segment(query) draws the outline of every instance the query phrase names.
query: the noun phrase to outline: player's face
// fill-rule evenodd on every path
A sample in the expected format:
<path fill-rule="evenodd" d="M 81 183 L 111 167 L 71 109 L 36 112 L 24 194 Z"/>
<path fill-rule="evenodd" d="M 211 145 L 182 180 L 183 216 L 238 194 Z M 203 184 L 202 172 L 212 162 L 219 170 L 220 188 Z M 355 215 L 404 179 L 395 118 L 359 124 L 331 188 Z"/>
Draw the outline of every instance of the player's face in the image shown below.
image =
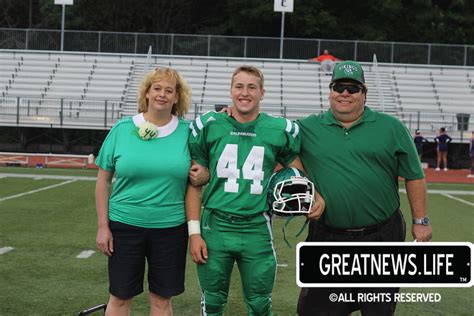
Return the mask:
<path fill-rule="evenodd" d="M 234 107 L 238 114 L 245 116 L 257 116 L 259 112 L 259 104 L 264 95 L 264 90 L 261 86 L 261 82 L 260 78 L 248 73 L 244 72 L 240 72 L 234 76 L 231 89 L 231 96 L 233 103 Z"/>
<path fill-rule="evenodd" d="M 177 103 L 179 96 L 176 90 L 176 80 L 164 78 L 160 80 L 153 83 L 149 89 L 146 95 L 148 102 L 148 111 L 164 113 L 171 113 L 173 105 Z"/>
<path fill-rule="evenodd" d="M 333 113 L 336 119 L 344 123 L 344 122 L 351 123 L 358 119 L 362 114 L 364 110 L 364 106 L 365 102 L 366 94 L 361 90 L 355 93 L 349 93 L 348 89 L 344 89 L 342 92 L 338 92 L 331 88 L 331 90 L 328 98 Z M 362 87 L 360 83 L 357 83 L 353 81 L 339 81 L 336 83 L 341 85 L 340 86 L 348 85 L 352 85 Z"/>

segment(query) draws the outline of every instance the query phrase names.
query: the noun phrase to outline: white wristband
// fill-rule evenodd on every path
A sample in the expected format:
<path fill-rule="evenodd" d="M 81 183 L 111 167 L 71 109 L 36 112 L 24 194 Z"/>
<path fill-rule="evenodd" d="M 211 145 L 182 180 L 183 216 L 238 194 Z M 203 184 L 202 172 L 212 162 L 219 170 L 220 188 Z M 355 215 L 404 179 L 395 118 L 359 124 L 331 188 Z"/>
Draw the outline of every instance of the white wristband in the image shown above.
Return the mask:
<path fill-rule="evenodd" d="M 187 222 L 188 226 L 188 232 L 189 236 L 193 235 L 194 234 L 201 234 L 200 225 L 200 221 L 198 220 L 190 220 Z"/>

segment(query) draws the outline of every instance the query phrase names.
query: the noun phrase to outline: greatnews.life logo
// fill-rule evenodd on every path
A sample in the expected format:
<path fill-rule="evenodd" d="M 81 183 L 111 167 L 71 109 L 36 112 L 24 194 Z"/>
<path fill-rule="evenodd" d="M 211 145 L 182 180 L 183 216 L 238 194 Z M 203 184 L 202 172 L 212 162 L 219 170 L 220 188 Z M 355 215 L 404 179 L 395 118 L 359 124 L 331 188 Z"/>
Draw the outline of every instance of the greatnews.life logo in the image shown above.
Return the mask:
<path fill-rule="evenodd" d="M 297 268 L 296 279 L 298 286 L 303 287 L 471 287 L 473 283 L 472 275 L 474 270 L 472 265 L 473 259 L 472 243 L 466 242 L 436 242 L 420 243 L 390 242 L 302 242 L 297 245 Z"/>

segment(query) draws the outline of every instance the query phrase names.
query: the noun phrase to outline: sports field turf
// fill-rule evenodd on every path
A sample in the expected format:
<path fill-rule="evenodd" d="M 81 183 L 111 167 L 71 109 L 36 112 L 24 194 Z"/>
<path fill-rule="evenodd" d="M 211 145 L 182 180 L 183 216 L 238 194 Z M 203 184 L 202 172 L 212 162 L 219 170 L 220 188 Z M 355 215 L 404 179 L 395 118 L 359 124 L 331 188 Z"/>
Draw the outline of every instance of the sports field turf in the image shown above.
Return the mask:
<path fill-rule="evenodd" d="M 95 250 L 96 222 L 94 195 L 95 181 L 89 180 L 48 179 L 46 177 L 24 178 L 5 176 L 4 173 L 16 174 L 65 175 L 95 177 L 96 171 L 79 170 L 8 168 L 0 167 L 0 223 L 0 249 L 15 248 L 0 256 L 0 315 L 73 315 L 85 308 L 106 302 L 108 296 L 107 287 L 107 259 L 96 252 L 86 259 L 75 258 L 83 251 Z M 465 194 L 429 194 L 429 212 L 434 232 L 433 241 L 474 241 L 474 185 L 449 185 L 433 184 L 428 188 L 436 190 L 465 191 Z M 295 281 L 295 244 L 304 237 L 294 238 L 295 233 L 301 228 L 302 221 L 298 219 L 290 223 L 286 232 L 293 247 L 289 249 L 283 241 L 281 230 L 284 220 L 274 220 L 275 241 L 279 266 L 273 297 L 274 315 L 294 315 L 299 289 Z M 402 292 L 415 293 L 433 292 L 441 294 L 442 300 L 437 303 L 398 303 L 396 315 L 474 315 L 474 288 L 404 288 Z M 173 299 L 174 315 L 199 315 L 199 291 L 194 264 L 188 258 L 186 292 Z M 234 273 L 226 315 L 246 315 L 236 267 Z M 147 294 L 142 294 L 134 301 L 132 315 L 148 315 Z M 406 218 L 410 219 L 405 193 L 401 193 L 402 207 Z M 411 234 L 407 233 L 407 240 L 411 240 Z"/>

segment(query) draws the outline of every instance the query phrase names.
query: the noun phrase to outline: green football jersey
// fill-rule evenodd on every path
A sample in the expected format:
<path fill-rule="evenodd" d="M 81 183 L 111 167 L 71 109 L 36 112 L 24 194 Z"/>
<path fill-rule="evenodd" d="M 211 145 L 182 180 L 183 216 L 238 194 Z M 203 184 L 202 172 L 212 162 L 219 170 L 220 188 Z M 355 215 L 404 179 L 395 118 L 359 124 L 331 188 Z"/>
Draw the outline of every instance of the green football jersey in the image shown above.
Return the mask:
<path fill-rule="evenodd" d="M 277 118 L 261 112 L 255 121 L 244 123 L 239 123 L 225 113 L 207 112 L 195 120 L 191 125 L 191 133 L 189 143 L 192 159 L 209 169 L 210 175 L 209 185 L 204 193 L 203 203 L 206 208 L 215 209 L 241 216 L 245 216 L 257 214 L 268 209 L 266 198 L 270 178 L 277 164 L 287 165 L 295 159 L 300 147 L 299 126 L 284 118 Z"/>

